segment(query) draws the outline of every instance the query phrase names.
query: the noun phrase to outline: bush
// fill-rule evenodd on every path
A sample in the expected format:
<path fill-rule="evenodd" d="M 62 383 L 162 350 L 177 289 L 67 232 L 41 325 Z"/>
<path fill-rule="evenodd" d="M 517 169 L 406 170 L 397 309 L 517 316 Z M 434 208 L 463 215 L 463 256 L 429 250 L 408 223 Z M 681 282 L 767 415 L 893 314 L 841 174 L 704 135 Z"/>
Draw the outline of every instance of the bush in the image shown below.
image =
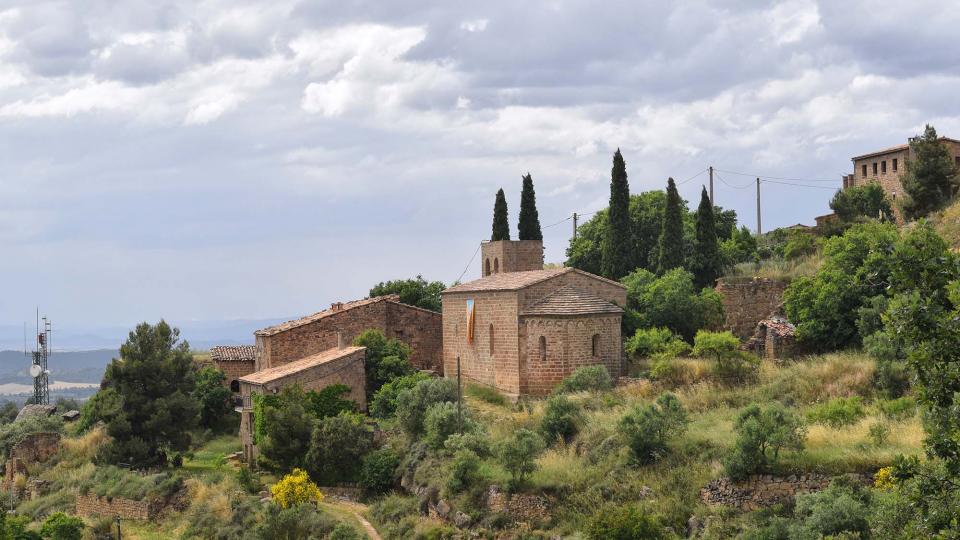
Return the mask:
<path fill-rule="evenodd" d="M 504 396 L 494 388 L 489 386 L 478 384 L 468 384 L 465 390 L 466 394 L 480 400 L 493 405 L 503 406 L 507 406 L 509 403 L 506 397 Z"/>
<path fill-rule="evenodd" d="M 406 433 L 414 438 L 421 436 L 424 430 L 424 419 L 427 408 L 436 403 L 457 401 L 457 391 L 456 382 L 450 379 L 441 378 L 431 379 L 418 382 L 414 387 L 400 392 L 397 398 L 396 416 L 399 423 Z"/>
<path fill-rule="evenodd" d="M 904 395 L 910 389 L 910 374 L 906 362 L 894 360 L 879 361 L 878 359 L 874 373 L 873 382 L 874 387 L 878 390 L 879 394 L 888 398 L 898 398 Z"/>
<path fill-rule="evenodd" d="M 652 380 L 661 381 L 673 386 L 677 386 L 684 383 L 688 371 L 686 366 L 676 361 L 674 356 L 664 353 L 657 353 L 652 359 L 648 375 Z"/>
<path fill-rule="evenodd" d="M 396 472 L 400 463 L 400 457 L 392 448 L 383 448 L 369 453 L 364 457 L 360 471 L 359 484 L 368 494 L 380 494 L 385 493 L 393 488 L 395 484 Z"/>
<path fill-rule="evenodd" d="M 680 268 L 676 268 L 659 277 L 644 269 L 638 269 L 621 280 L 627 287 L 627 312 L 625 316 L 628 336 L 637 328 L 666 328 L 688 340 L 692 340 L 697 330 L 712 327 L 722 322 L 723 309 L 720 295 L 710 288 L 698 290 L 694 284 L 694 278 L 691 273 Z"/>
<path fill-rule="evenodd" d="M 360 540 L 364 537 L 352 527 L 342 523 L 333 528 L 327 540 Z"/>
<path fill-rule="evenodd" d="M 351 482 L 356 481 L 365 455 L 373 448 L 372 432 L 364 425 L 364 417 L 355 413 L 342 413 L 335 417 L 324 418 L 317 423 L 310 437 L 310 447 L 304 461 L 307 469 L 316 480 L 327 486 L 339 482 Z"/>
<path fill-rule="evenodd" d="M 536 459 L 543 450 L 545 445 L 541 437 L 531 430 L 522 428 L 515 431 L 512 436 L 499 445 L 498 454 L 501 464 L 511 475 L 510 488 L 514 489 L 523 483 L 528 475 L 536 470 Z"/>
<path fill-rule="evenodd" d="M 806 430 L 800 419 L 779 403 L 773 403 L 762 409 L 754 403 L 740 412 L 735 422 L 734 429 L 737 434 L 735 446 L 725 463 L 726 472 L 731 478 L 740 479 L 762 470 L 777 461 L 782 449 L 802 451 Z"/>
<path fill-rule="evenodd" d="M 911 397 L 903 397 L 896 399 L 881 401 L 878 404 L 882 414 L 887 418 L 894 421 L 903 421 L 913 417 L 916 411 L 916 401 Z"/>
<path fill-rule="evenodd" d="M 719 332 L 701 330 L 695 335 L 693 355 L 715 359 L 717 363 L 717 374 L 724 379 L 730 379 L 741 381 L 749 377 L 753 372 L 757 364 L 754 357 L 739 349 L 740 340 L 729 331 Z"/>
<path fill-rule="evenodd" d="M 585 391 L 603 391 L 611 389 L 613 386 L 612 378 L 604 365 L 594 365 L 577 368 L 556 387 L 555 393 L 569 393 Z"/>
<path fill-rule="evenodd" d="M 408 360 L 412 350 L 407 344 L 396 339 L 386 337 L 381 330 L 373 329 L 367 329 L 354 339 L 353 345 L 366 347 L 365 365 L 367 398 L 371 399 L 380 388 L 394 379 L 412 374 L 415 370 Z"/>
<path fill-rule="evenodd" d="M 44 522 L 40 530 L 40 535 L 44 538 L 48 538 L 52 540 L 80 540 L 85 526 L 84 522 L 79 518 L 65 514 L 60 511 L 49 516 Z"/>
<path fill-rule="evenodd" d="M 658 540 L 671 537 L 657 518 L 646 513 L 635 505 L 619 506 L 608 505 L 602 508 L 590 521 L 587 527 L 587 537 L 591 540 Z"/>
<path fill-rule="evenodd" d="M 827 402 L 815 406 L 807 413 L 807 417 L 810 422 L 824 424 L 834 428 L 839 428 L 845 426 L 854 424 L 866 415 L 862 402 L 862 398 L 857 396 L 847 398 L 841 397 L 834 398 Z"/>
<path fill-rule="evenodd" d="M 683 434 L 689 422 L 688 414 L 675 395 L 665 392 L 659 396 L 655 404 L 646 406 L 638 405 L 620 420 L 619 429 L 626 439 L 634 462 L 638 464 L 652 463 L 660 458 L 666 451 L 668 441 Z"/>
<path fill-rule="evenodd" d="M 464 449 L 456 452 L 454 458 L 450 464 L 450 472 L 446 483 L 446 487 L 449 492 L 454 494 L 462 492 L 467 490 L 480 482 L 483 477 L 480 467 L 480 460 L 475 452 Z"/>
<path fill-rule="evenodd" d="M 688 353 L 690 349 L 689 345 L 667 328 L 640 328 L 625 344 L 625 352 L 634 357 L 649 357 L 659 353 L 668 353 L 674 356 L 680 356 Z"/>
<path fill-rule="evenodd" d="M 564 395 L 554 395 L 547 400 L 544 413 L 540 425 L 540 430 L 545 440 L 550 444 L 559 440 L 569 442 L 577 433 L 582 419 L 582 415 L 579 406 Z"/>
<path fill-rule="evenodd" d="M 422 381 L 431 379 L 432 378 L 429 374 L 421 372 L 417 372 L 412 374 L 396 378 L 385 384 L 375 393 L 370 406 L 370 412 L 373 417 L 384 419 L 389 418 L 394 415 L 397 407 L 397 400 L 400 392 L 412 388 Z"/>
<path fill-rule="evenodd" d="M 469 432 L 461 434 L 454 434 L 447 437 L 444 446 L 448 453 L 453 454 L 461 450 L 470 450 L 482 458 L 491 456 L 491 451 L 489 441 L 487 436 L 479 431 Z"/>
<path fill-rule="evenodd" d="M 311 481 L 305 470 L 296 468 L 271 487 L 272 498 L 280 507 L 284 509 L 310 502 L 319 504 L 323 501 L 324 497 L 317 485 Z"/>
<path fill-rule="evenodd" d="M 868 436 L 872 443 L 876 446 L 882 446 L 887 440 L 890 433 L 890 429 L 885 423 L 878 422 L 871 425 L 869 429 Z"/>
<path fill-rule="evenodd" d="M 479 425 L 472 420 L 470 408 L 463 406 L 458 410 L 456 403 L 446 402 L 432 404 L 426 411 L 424 421 L 424 441 L 431 449 L 438 450 L 442 448 L 449 437 L 460 432 L 467 433 L 475 432 L 481 429 Z"/>
<path fill-rule="evenodd" d="M 250 494 L 256 494 L 261 490 L 262 485 L 256 475 L 254 475 L 246 465 L 241 465 L 237 472 L 237 480 L 240 487 Z"/>
<path fill-rule="evenodd" d="M 84 433 L 93 427 L 96 423 L 101 421 L 106 422 L 118 415 L 121 409 L 121 398 L 114 388 L 106 388 L 100 390 L 84 403 L 81 409 L 81 414 L 77 422 L 77 429 L 79 433 Z"/>
<path fill-rule="evenodd" d="M 255 528 L 253 537 L 263 539 L 306 540 L 311 540 L 324 537 L 333 531 L 337 524 L 335 520 L 312 504 L 300 504 L 284 508 L 273 505 L 268 506 L 263 522 Z"/>
<path fill-rule="evenodd" d="M 797 495 L 796 500 L 795 516 L 802 520 L 804 528 L 824 536 L 837 535 L 843 533 L 857 533 L 863 537 L 868 537 L 870 532 L 869 521 L 869 501 L 866 494 L 860 493 L 860 489 L 855 489 L 842 480 L 832 482 L 830 486 L 821 492 Z"/>
<path fill-rule="evenodd" d="M 797 230 L 791 230 L 784 248 L 784 258 L 790 260 L 813 254 L 818 250 L 818 243 L 816 237 L 809 232 Z"/>
<path fill-rule="evenodd" d="M 222 370 L 213 366 L 203 366 L 195 373 L 196 385 L 192 397 L 199 403 L 199 422 L 201 427 L 217 431 L 226 429 L 229 425 L 229 420 L 233 418 L 232 392 L 223 384 L 227 377 Z"/>

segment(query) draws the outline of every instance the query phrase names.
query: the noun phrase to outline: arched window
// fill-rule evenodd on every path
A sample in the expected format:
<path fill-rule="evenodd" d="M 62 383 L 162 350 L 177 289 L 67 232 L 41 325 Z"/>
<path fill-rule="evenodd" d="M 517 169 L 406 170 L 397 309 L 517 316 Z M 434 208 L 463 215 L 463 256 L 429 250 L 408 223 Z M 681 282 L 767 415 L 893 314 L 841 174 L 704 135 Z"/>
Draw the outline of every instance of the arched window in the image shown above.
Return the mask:
<path fill-rule="evenodd" d="M 490 260 L 488 257 L 485 262 L 485 271 L 484 276 L 489 276 L 491 273 L 491 265 Z"/>
<path fill-rule="evenodd" d="M 592 338 L 592 357 L 601 357 L 601 349 L 600 334 L 594 334 Z"/>
<path fill-rule="evenodd" d="M 499 273 L 499 263 L 498 258 L 495 258 L 494 261 L 494 273 Z"/>
<path fill-rule="evenodd" d="M 230 383 L 230 390 L 235 393 L 238 393 L 240 390 L 240 384 L 238 380 L 232 380 Z"/>
<path fill-rule="evenodd" d="M 494 355 L 494 348 L 495 350 L 494 344 L 495 340 L 494 333 L 494 328 L 493 324 L 489 324 L 489 354 L 492 358 Z"/>
<path fill-rule="evenodd" d="M 539 341 L 539 353 L 540 361 L 546 361 L 547 353 L 547 342 L 545 336 L 540 336 Z"/>

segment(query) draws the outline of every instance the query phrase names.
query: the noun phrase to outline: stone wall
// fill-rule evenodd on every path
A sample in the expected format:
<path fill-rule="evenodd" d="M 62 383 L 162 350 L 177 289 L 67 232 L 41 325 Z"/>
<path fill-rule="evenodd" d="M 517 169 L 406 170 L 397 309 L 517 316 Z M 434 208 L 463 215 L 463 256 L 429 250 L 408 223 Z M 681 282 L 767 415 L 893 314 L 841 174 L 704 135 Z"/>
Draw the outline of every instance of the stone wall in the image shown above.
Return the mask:
<path fill-rule="evenodd" d="M 481 244 L 481 252 L 482 276 L 487 276 L 495 273 L 543 270 L 543 241 L 531 240 L 518 240 L 512 241 L 485 242 Z"/>
<path fill-rule="evenodd" d="M 136 501 L 128 499 L 115 497 L 114 498 L 100 497 L 91 493 L 86 495 L 78 494 L 76 500 L 76 514 L 81 516 L 118 517 L 125 519 L 148 520 L 155 516 L 160 506 L 150 501 Z"/>
<path fill-rule="evenodd" d="M 752 337 L 758 323 L 774 313 L 783 300 L 783 294 L 788 284 L 786 281 L 761 278 L 727 279 L 722 278 L 717 282 L 716 290 L 722 297 L 725 318 L 724 329 L 729 330 L 743 341 Z"/>
<path fill-rule="evenodd" d="M 254 372 L 255 363 L 252 359 L 248 361 L 219 361 L 214 363 L 222 370 L 226 376 L 224 384 L 229 387 L 241 378 Z"/>
<path fill-rule="evenodd" d="M 572 317 L 559 317 L 527 316 L 522 318 L 521 331 L 521 393 L 539 396 L 549 394 L 557 384 L 579 367 L 602 364 L 616 381 L 621 373 L 621 362 L 620 315 L 603 314 Z M 600 335 L 598 356 L 593 355 L 593 335 Z M 545 358 L 541 358 L 540 342 L 542 336 L 546 345 Z"/>
<path fill-rule="evenodd" d="M 546 521 L 550 519 L 549 506 L 547 499 L 543 496 L 517 493 L 511 494 L 503 492 L 497 485 L 490 487 L 487 496 L 487 507 L 491 513 L 499 513 L 507 515 L 516 522 L 535 522 Z"/>
<path fill-rule="evenodd" d="M 728 478 L 721 478 L 712 481 L 700 490 L 700 500 L 707 504 L 728 506 L 744 511 L 751 511 L 790 501 L 798 494 L 819 491 L 826 488 L 834 477 L 818 474 L 808 474 L 783 477 L 768 475 L 753 475 L 742 481 L 734 481 Z M 855 477 L 865 484 L 869 484 L 871 480 L 867 474 Z"/>
<path fill-rule="evenodd" d="M 53 432 L 39 432 L 28 435 L 12 447 L 9 454 L 9 459 L 19 459 L 27 464 L 45 461 L 54 455 L 59 451 L 61 438 L 60 434 Z"/>
<path fill-rule="evenodd" d="M 459 355 L 462 378 L 467 382 L 475 382 L 494 387 L 507 394 L 518 395 L 520 390 L 518 342 L 519 338 L 517 295 L 516 291 L 488 291 L 445 294 L 443 298 L 443 335 L 444 375 L 454 379 L 457 375 L 457 359 Z M 474 300 L 475 326 L 474 340 L 471 344 L 467 338 L 467 321 L 466 302 L 469 298 Z"/>
<path fill-rule="evenodd" d="M 244 381 L 240 383 L 241 395 L 245 400 L 254 393 L 267 394 L 273 394 L 288 386 L 299 385 L 304 391 L 319 391 L 329 386 L 340 384 L 350 387 L 350 392 L 346 397 L 354 401 L 360 410 L 366 410 L 365 377 L 365 368 L 364 364 L 366 349 L 361 347 L 351 347 L 343 349 L 343 355 L 339 357 L 302 369 L 294 371 L 261 384 Z"/>

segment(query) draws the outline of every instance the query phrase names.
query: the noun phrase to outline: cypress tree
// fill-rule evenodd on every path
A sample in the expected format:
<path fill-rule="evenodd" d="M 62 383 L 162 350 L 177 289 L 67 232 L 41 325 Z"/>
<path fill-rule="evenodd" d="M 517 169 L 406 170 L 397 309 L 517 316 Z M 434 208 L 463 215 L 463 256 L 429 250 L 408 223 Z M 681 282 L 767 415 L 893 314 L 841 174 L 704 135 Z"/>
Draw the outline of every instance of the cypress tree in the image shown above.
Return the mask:
<path fill-rule="evenodd" d="M 696 217 L 695 242 L 692 269 L 697 286 L 702 288 L 712 286 L 721 273 L 722 263 L 718 245 L 718 238 L 713 206 L 704 187 Z"/>
<path fill-rule="evenodd" d="M 543 238 L 536 206 L 535 193 L 531 175 L 528 173 L 522 179 L 522 187 L 518 228 L 518 236 L 519 240 L 542 240 Z"/>
<path fill-rule="evenodd" d="M 507 205 L 503 189 L 502 188 L 497 191 L 494 209 L 494 215 L 493 220 L 491 241 L 510 240 L 510 235 Z"/>
<path fill-rule="evenodd" d="M 673 179 L 669 177 L 667 189 L 666 203 L 664 210 L 659 243 L 659 252 L 658 273 L 662 274 L 674 268 L 683 266 L 684 257 L 683 240 L 682 202 Z"/>
<path fill-rule="evenodd" d="M 630 196 L 625 163 L 619 149 L 614 153 L 610 188 L 609 221 L 603 246 L 601 266 L 602 273 L 605 277 L 618 280 L 629 273 L 632 269 L 630 264 L 631 258 L 631 225 L 629 211 Z"/>

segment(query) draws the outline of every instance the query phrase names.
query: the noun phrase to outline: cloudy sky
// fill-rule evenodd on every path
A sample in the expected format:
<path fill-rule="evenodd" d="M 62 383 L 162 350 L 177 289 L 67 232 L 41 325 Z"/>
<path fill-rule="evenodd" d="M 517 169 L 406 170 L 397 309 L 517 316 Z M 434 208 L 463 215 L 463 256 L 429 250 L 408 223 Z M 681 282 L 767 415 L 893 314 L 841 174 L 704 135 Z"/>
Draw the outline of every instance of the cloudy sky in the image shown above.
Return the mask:
<path fill-rule="evenodd" d="M 301 1 L 2 0 L 0 11 L 0 323 L 19 327 L 38 304 L 63 327 L 78 329 L 148 320 L 200 321 L 291 316 L 316 311 L 333 301 L 361 297 L 377 281 L 416 275 L 449 282 L 457 278 L 489 229 L 494 192 L 505 188 L 515 228 L 521 174 L 532 172 L 544 226 L 606 205 L 612 151 L 622 148 L 633 192 L 662 188 L 668 175 L 684 181 L 712 165 L 719 169 L 717 204 L 735 209 L 754 228 L 752 176 L 758 174 L 816 187 L 764 183 L 763 227 L 809 222 L 828 210 L 827 203 L 842 174 L 852 171 L 850 156 L 903 142 L 930 121 L 945 135 L 960 136 L 960 49 L 955 44 L 960 12 L 940 2 L 810 2 L 516 2 Z M 570 221 L 545 230 L 548 261 L 561 261 L 570 233 Z M 685 198 L 695 198 L 707 176 L 701 174 L 680 186 Z M 466 277 L 477 277 L 480 264 L 474 260 Z"/>

